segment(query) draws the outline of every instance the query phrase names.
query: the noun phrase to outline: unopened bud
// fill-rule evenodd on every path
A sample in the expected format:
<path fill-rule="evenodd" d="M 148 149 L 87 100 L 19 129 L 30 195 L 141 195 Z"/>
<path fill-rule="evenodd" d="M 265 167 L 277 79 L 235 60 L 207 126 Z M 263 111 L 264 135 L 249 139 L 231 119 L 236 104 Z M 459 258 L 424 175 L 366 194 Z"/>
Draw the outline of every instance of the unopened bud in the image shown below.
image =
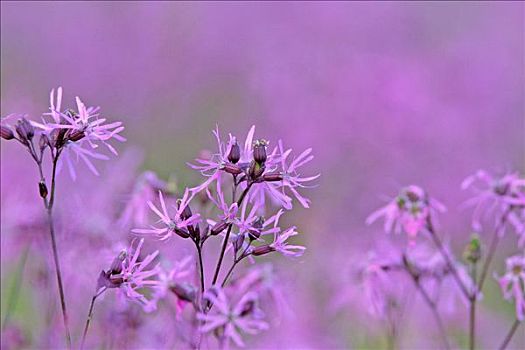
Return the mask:
<path fill-rule="evenodd" d="M 189 232 L 183 229 L 176 228 L 174 231 L 176 234 L 183 238 L 189 238 L 190 236 Z"/>
<path fill-rule="evenodd" d="M 474 264 L 478 262 L 481 258 L 481 243 L 479 235 L 475 234 L 472 234 L 471 238 L 464 251 L 463 254 L 464 259 L 468 262 L 472 264 Z"/>
<path fill-rule="evenodd" d="M 70 132 L 67 137 L 69 141 L 76 142 L 84 138 L 85 137 L 85 133 L 82 131 L 76 130 L 71 132 Z"/>
<path fill-rule="evenodd" d="M 10 140 L 14 138 L 14 134 L 11 128 L 3 125 L 1 125 L 0 128 L 0 137 L 6 140 Z"/>
<path fill-rule="evenodd" d="M 269 253 L 274 251 L 274 249 L 269 245 L 261 245 L 263 246 L 259 246 L 253 249 L 252 254 L 252 255 L 257 256 L 261 256 Z"/>
<path fill-rule="evenodd" d="M 126 259 L 127 253 L 124 249 L 119 254 L 113 261 L 111 265 L 109 270 L 110 274 L 120 274 L 122 271 L 122 266 L 125 259 Z"/>
<path fill-rule="evenodd" d="M 248 172 L 250 177 L 254 180 L 260 177 L 263 173 L 265 169 L 265 166 L 260 164 L 255 161 L 252 161 L 250 165 L 249 170 Z"/>
<path fill-rule="evenodd" d="M 193 215 L 191 209 L 189 205 L 186 205 L 183 209 L 180 215 L 183 220 L 187 220 L 188 219 Z M 178 209 L 180 210 L 181 202 L 180 198 L 177 202 Z"/>
<path fill-rule="evenodd" d="M 255 161 L 256 162 L 260 165 L 262 165 L 266 162 L 267 158 L 266 148 L 267 144 L 267 140 L 261 139 L 255 141 L 253 147 L 253 157 Z"/>
<path fill-rule="evenodd" d="M 42 134 L 39 139 L 39 147 L 41 151 L 45 149 L 49 144 L 49 139 L 46 134 Z"/>
<path fill-rule="evenodd" d="M 176 283 L 170 287 L 170 290 L 175 294 L 176 294 L 179 299 L 189 302 L 193 302 L 195 300 L 196 294 L 196 288 L 192 284 L 186 283 Z"/>
<path fill-rule="evenodd" d="M 33 138 L 34 134 L 34 128 L 27 119 L 23 118 L 22 118 L 20 119 L 19 119 L 15 128 L 16 131 L 23 143 L 27 143 Z"/>
<path fill-rule="evenodd" d="M 225 164 L 222 169 L 226 172 L 234 175 L 238 175 L 238 174 L 242 173 L 242 169 L 238 166 L 233 164 Z"/>
<path fill-rule="evenodd" d="M 237 252 L 241 249 L 245 239 L 244 234 L 240 233 L 233 241 L 233 244 L 235 252 Z"/>
<path fill-rule="evenodd" d="M 40 195 L 42 198 L 46 198 L 48 194 L 48 190 L 46 185 L 44 181 L 40 181 L 39 184 L 39 191 Z"/>
<path fill-rule="evenodd" d="M 234 143 L 231 148 L 230 152 L 228 156 L 228 159 L 231 163 L 236 164 L 240 159 L 241 154 L 240 152 L 240 148 L 236 141 L 234 141 Z"/>
<path fill-rule="evenodd" d="M 66 136 L 67 129 L 60 128 L 58 129 L 54 129 L 51 133 L 50 138 L 51 136 L 50 142 L 52 146 L 58 149 L 63 147 L 66 141 L 65 134 Z"/>
<path fill-rule="evenodd" d="M 257 218 L 257 219 L 253 224 L 251 229 L 249 229 L 249 236 L 250 240 L 257 240 L 261 235 L 261 230 L 264 224 L 264 217 L 261 216 Z"/>
<path fill-rule="evenodd" d="M 211 229 L 210 234 L 213 235 L 217 235 L 223 231 L 228 225 L 228 223 L 227 223 L 223 221 L 216 223 Z"/>
<path fill-rule="evenodd" d="M 269 174 L 264 174 L 263 179 L 264 181 L 271 182 L 282 181 L 283 179 L 283 177 L 281 173 L 267 173 Z"/>

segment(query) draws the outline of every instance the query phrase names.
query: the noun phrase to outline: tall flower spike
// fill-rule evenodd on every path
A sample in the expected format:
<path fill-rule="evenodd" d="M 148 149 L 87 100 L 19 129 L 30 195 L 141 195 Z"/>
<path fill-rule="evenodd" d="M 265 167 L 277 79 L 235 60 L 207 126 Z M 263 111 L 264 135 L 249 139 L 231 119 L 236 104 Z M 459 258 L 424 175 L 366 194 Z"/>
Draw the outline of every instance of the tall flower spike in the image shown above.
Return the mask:
<path fill-rule="evenodd" d="M 201 333 L 209 333 L 214 331 L 222 337 L 227 349 L 229 341 L 233 341 L 237 346 L 242 347 L 245 345 L 242 339 L 240 332 L 251 334 L 256 334 L 263 330 L 268 329 L 268 324 L 260 319 L 259 314 L 261 313 L 256 312 L 257 294 L 250 292 L 246 294 L 235 304 L 231 303 L 222 289 L 212 289 L 205 293 L 204 298 L 208 300 L 212 303 L 213 307 L 212 311 L 208 313 L 198 313 L 197 319 L 203 322 L 200 328 Z"/>
<path fill-rule="evenodd" d="M 506 271 L 504 275 L 498 279 L 503 295 L 506 300 L 510 300 L 514 299 L 515 304 L 516 316 L 518 320 L 523 321 L 525 318 L 525 253 L 522 255 L 516 255 L 511 257 L 506 260 Z"/>
<path fill-rule="evenodd" d="M 175 209 L 175 215 L 171 218 L 169 214 L 161 191 L 159 191 L 159 198 L 161 209 L 157 208 L 151 201 L 148 201 L 148 205 L 153 212 L 159 217 L 158 226 L 151 225 L 151 228 L 147 229 L 132 229 L 133 233 L 149 235 L 154 234 L 159 240 L 166 240 L 170 238 L 175 234 L 176 234 L 184 238 L 189 238 L 188 227 L 197 223 L 200 221 L 200 214 L 194 214 L 189 217 L 185 218 L 183 214 L 186 207 L 192 198 L 188 189 L 187 189 L 180 201 L 180 204 Z"/>
<path fill-rule="evenodd" d="M 383 216 L 385 220 L 384 227 L 385 232 L 406 233 L 411 244 L 414 244 L 417 236 L 425 227 L 428 219 L 432 217 L 437 212 L 443 212 L 447 209 L 441 203 L 431 197 L 419 186 L 412 185 L 402 189 L 398 195 L 385 206 L 370 214 L 366 220 L 366 224 L 371 224 Z"/>

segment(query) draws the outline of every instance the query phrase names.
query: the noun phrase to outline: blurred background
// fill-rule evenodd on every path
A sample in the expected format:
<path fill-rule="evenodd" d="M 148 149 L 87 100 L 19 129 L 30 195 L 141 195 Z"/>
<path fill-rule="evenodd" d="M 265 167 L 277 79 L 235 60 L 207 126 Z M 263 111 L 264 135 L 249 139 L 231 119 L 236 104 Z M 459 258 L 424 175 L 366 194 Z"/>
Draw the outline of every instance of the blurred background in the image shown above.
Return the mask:
<path fill-rule="evenodd" d="M 459 208 L 470 194 L 459 189 L 462 179 L 481 168 L 498 173 L 509 169 L 525 172 L 524 5 L 519 2 L 254 3 L 86 2 L 1 2 L 1 115 L 25 112 L 35 119 L 48 109 L 49 90 L 62 85 L 69 104 L 77 94 L 88 105 L 100 105 L 105 116 L 125 122 L 127 142 L 117 146 L 137 172 L 150 168 L 164 178 L 175 177 L 180 185 L 193 185 L 201 181 L 187 165 L 202 149 L 215 147 L 211 131 L 217 123 L 222 131 L 243 137 L 253 123 L 259 135 L 274 144 L 280 138 L 297 152 L 313 146 L 315 158 L 308 166 L 307 173 L 322 173 L 318 187 L 305 191 L 312 201 L 311 209 L 298 209 L 287 215 L 286 222 L 298 225 L 307 253 L 292 264 L 276 258 L 292 313 L 271 330 L 250 340 L 253 347 L 330 348 L 384 348 L 380 322 L 364 314 L 362 308 L 334 303 L 341 291 L 352 286 L 346 272 L 376 241 L 387 240 L 379 225 L 365 226 L 365 218 L 403 185 L 420 184 L 449 208 L 440 218 L 440 229 L 459 256 L 469 236 L 471 211 Z M 32 198 L 27 188 L 35 182 L 19 180 L 21 175 L 34 171 L 29 161 L 25 162 L 19 148 L 2 143 L 2 236 L 6 230 L 12 197 Z M 480 347 L 494 348 L 513 320 L 513 306 L 502 300 L 495 281 L 490 279 L 480 315 Z M 407 316 L 401 340 L 401 347 L 440 346 L 439 338 L 427 340 L 429 324 L 418 322 L 423 316 Z M 8 287 L 9 274 L 18 264 L 11 242 L 2 239 L 2 292 Z M 450 316 L 450 331 L 459 346 L 465 346 L 466 322 L 462 316 Z M 514 235 L 508 235 L 493 267 L 501 273 L 506 255 L 517 253 Z M 38 313 L 38 304 L 21 305 L 14 316 L 29 328 L 36 327 L 25 320 Z M 123 172 L 107 170 L 112 176 L 101 176 L 96 182 L 113 189 L 121 184 Z M 515 348 L 525 347 L 524 327 L 513 342 Z M 22 296 L 31 295 L 31 284 L 26 284 Z"/>

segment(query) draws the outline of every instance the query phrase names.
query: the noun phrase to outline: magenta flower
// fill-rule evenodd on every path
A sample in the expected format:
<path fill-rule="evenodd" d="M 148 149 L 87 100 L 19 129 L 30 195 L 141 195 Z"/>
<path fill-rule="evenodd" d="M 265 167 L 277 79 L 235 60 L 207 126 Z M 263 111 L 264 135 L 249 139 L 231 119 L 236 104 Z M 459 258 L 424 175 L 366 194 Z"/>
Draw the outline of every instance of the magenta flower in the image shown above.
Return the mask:
<path fill-rule="evenodd" d="M 187 164 L 192 168 L 201 172 L 201 174 L 208 178 L 204 183 L 191 189 L 194 194 L 205 189 L 214 181 L 218 179 L 224 170 L 230 167 L 237 169 L 241 169 L 234 164 L 248 162 L 252 154 L 252 143 L 255 130 L 255 126 L 251 127 L 247 135 L 243 149 L 237 146 L 237 139 L 229 133 L 229 139 L 227 143 L 225 143 L 221 140 L 218 125 L 213 132 L 217 141 L 218 150 L 208 158 L 197 158 L 196 161 L 199 164 Z M 230 154 L 234 146 L 239 148 L 239 154 L 233 159 Z"/>
<path fill-rule="evenodd" d="M 444 206 L 434 199 L 429 197 L 425 191 L 419 186 L 412 185 L 402 189 L 398 195 L 384 207 L 370 214 L 366 220 L 366 224 L 371 224 L 383 216 L 385 220 L 384 227 L 385 232 L 390 233 L 399 233 L 403 232 L 407 234 L 410 242 L 414 243 L 417 236 L 426 226 L 428 220 L 433 216 L 435 212 L 443 212 L 446 210 Z"/>
<path fill-rule="evenodd" d="M 41 123 L 31 121 L 32 125 L 42 130 L 53 143 L 61 143 L 63 157 L 68 167 L 71 178 L 76 179 L 76 171 L 73 163 L 73 159 L 81 159 L 94 174 L 98 176 L 98 172 L 90 159 L 106 160 L 109 159 L 106 155 L 93 151 L 98 147 L 98 143 L 102 143 L 113 153 L 117 155 L 116 149 L 107 142 L 112 139 L 122 142 L 126 139 L 119 134 L 124 130 L 121 122 L 116 122 L 104 125 L 106 118 L 99 118 L 99 107 L 91 107 L 87 108 L 82 102 L 79 97 L 76 97 L 77 113 L 71 110 L 61 111 L 62 99 L 62 87 L 57 88 L 56 103 L 55 100 L 54 88 L 50 94 L 50 112 L 45 113 Z M 59 171 L 62 167 L 62 156 L 59 160 Z M 52 117 L 50 122 L 46 121 L 46 116 Z M 86 142 L 90 146 L 86 148 Z"/>
<path fill-rule="evenodd" d="M 257 302 L 258 298 L 256 293 L 248 292 L 235 303 L 230 303 L 223 289 L 213 289 L 204 294 L 204 298 L 210 301 L 214 308 L 208 313 L 198 313 L 197 318 L 203 323 L 199 330 L 203 333 L 210 333 L 215 331 L 219 335 L 221 343 L 227 348 L 230 340 L 240 347 L 245 346 L 241 336 L 241 332 L 251 334 L 256 334 L 263 330 L 268 329 L 268 324 L 261 320 L 261 313 L 257 307 Z"/>
<path fill-rule="evenodd" d="M 102 271 L 99 278 L 97 290 L 97 295 L 99 295 L 109 288 L 118 288 L 128 300 L 141 304 L 145 311 L 149 312 L 156 309 L 156 300 L 146 298 L 146 296 L 138 291 L 145 289 L 158 289 L 160 284 L 158 278 L 160 272 L 160 268 L 158 264 L 151 268 L 149 266 L 158 255 L 158 251 L 148 255 L 143 259 L 139 260 L 144 239 L 140 239 L 135 249 L 132 243 L 129 249 L 123 250 L 115 259 L 108 271 Z"/>
<path fill-rule="evenodd" d="M 480 231 L 482 227 L 481 220 L 485 217 L 497 211 L 496 220 L 499 220 L 501 215 L 507 212 L 507 219 L 514 227 L 518 235 L 522 236 L 521 243 L 525 238 L 525 227 L 524 223 L 525 213 L 525 178 L 520 177 L 518 173 L 507 173 L 502 177 L 498 178 L 491 175 L 485 171 L 480 170 L 475 174 L 470 176 L 464 180 L 461 186 L 463 189 L 472 188 L 476 195 L 464 204 L 474 206 L 473 219 L 472 225 L 475 230 Z M 501 233 L 505 232 L 502 229 Z"/>
<path fill-rule="evenodd" d="M 521 255 L 517 255 L 510 257 L 506 260 L 506 272 L 503 276 L 499 278 L 499 283 L 505 299 L 508 300 L 514 299 L 517 319 L 521 321 L 525 320 L 525 254 Z"/>
<path fill-rule="evenodd" d="M 288 244 L 287 240 L 292 237 L 298 234 L 295 227 L 291 227 L 281 233 L 276 233 L 274 237 L 274 241 L 269 246 L 275 251 L 280 253 L 284 255 L 284 256 L 297 257 L 301 256 L 304 252 L 306 248 L 302 246 Z"/>
<path fill-rule="evenodd" d="M 169 213 L 161 191 L 159 191 L 159 198 L 161 206 L 161 211 L 150 201 L 147 202 L 150 208 L 160 219 L 157 226 L 151 225 L 151 228 L 147 229 L 133 229 L 132 232 L 139 234 L 147 234 L 145 235 L 153 234 L 159 239 L 164 241 L 170 238 L 175 234 L 185 238 L 189 237 L 188 228 L 190 226 L 196 224 L 200 221 L 200 214 L 194 214 L 188 217 L 183 215 L 187 206 L 191 200 L 190 191 L 186 190 L 177 208 L 175 206 L 175 213 L 172 218 Z"/>

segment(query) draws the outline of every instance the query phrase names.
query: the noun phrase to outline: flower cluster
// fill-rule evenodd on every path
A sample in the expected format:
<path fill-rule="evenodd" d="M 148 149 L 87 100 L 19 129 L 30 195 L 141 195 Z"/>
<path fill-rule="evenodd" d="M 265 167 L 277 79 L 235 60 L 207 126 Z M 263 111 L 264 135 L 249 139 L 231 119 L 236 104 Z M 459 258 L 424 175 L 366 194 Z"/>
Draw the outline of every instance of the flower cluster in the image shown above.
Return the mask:
<path fill-rule="evenodd" d="M 388 321 L 392 330 L 397 327 L 399 308 L 406 296 L 406 290 L 398 290 L 399 285 L 406 285 L 405 279 L 411 279 L 416 290 L 432 312 L 437 328 L 441 334 L 445 347 L 450 348 L 449 340 L 444 327 L 441 312 L 446 311 L 451 312 L 458 309 L 451 304 L 456 299 L 460 299 L 470 310 L 470 347 L 474 346 L 476 322 L 476 304 L 482 300 L 482 291 L 491 263 L 504 232 L 507 227 L 513 228 L 519 237 L 518 245 L 522 245 L 525 240 L 524 228 L 525 224 L 525 180 L 516 173 L 509 173 L 500 178 L 492 176 L 488 172 L 480 170 L 462 183 L 461 188 L 472 188 L 476 195 L 466 203 L 474 206 L 473 226 L 479 234 L 473 234 L 463 253 L 464 264 L 454 257 L 453 251 L 441 239 L 434 224 L 437 214 L 445 211 L 444 206 L 430 196 L 421 187 L 412 185 L 404 188 L 384 207 L 371 214 L 366 221 L 369 225 L 380 218 L 384 218 L 384 228 L 386 232 L 404 233 L 408 234 L 409 244 L 401 248 L 393 246 L 386 250 L 374 251 L 359 273 L 371 313 Z M 525 258 L 521 254 L 507 259 L 507 272 L 498 279 L 505 299 L 515 301 L 517 322 L 522 321 L 525 313 Z M 496 224 L 489 250 L 485 251 L 481 236 L 482 227 L 481 219 L 489 214 L 493 217 Z M 429 242 L 416 243 L 416 238 L 421 235 Z M 516 331 L 513 326 L 504 345 Z"/>

